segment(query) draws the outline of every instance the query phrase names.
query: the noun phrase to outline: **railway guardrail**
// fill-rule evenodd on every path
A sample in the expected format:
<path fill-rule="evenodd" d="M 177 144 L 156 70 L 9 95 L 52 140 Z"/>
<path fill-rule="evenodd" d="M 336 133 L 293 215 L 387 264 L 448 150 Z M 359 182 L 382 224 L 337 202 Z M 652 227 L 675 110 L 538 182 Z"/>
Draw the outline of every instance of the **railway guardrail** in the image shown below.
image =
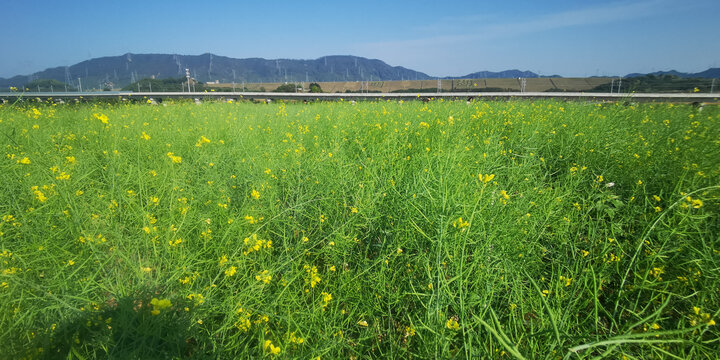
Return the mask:
<path fill-rule="evenodd" d="M 720 102 L 720 93 L 605 93 L 583 92 L 458 92 L 436 93 L 278 93 L 256 92 L 142 92 L 118 91 L 99 92 L 0 92 L 0 99 L 7 101 L 13 101 L 19 98 L 30 99 L 119 99 L 134 100 L 175 98 L 220 99 L 285 100 L 316 101 L 321 100 L 403 100 L 452 99 L 498 100 L 507 99 L 551 99 L 597 101 L 680 102 Z"/>

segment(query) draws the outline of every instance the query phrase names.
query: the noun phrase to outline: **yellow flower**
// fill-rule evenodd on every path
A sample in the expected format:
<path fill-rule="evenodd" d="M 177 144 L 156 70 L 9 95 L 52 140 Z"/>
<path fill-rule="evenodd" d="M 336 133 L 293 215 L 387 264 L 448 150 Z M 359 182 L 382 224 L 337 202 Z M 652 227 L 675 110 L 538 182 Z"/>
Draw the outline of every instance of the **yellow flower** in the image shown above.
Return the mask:
<path fill-rule="evenodd" d="M 38 201 L 43 202 L 44 202 L 48 199 L 44 194 L 43 192 L 39 190 L 35 190 L 34 193 Z"/>
<path fill-rule="evenodd" d="M 364 327 L 368 327 L 368 322 L 364 320 L 361 320 L 357 322 L 357 325 Z"/>
<path fill-rule="evenodd" d="M 277 347 L 272 344 L 271 340 L 266 340 L 264 343 L 263 348 L 265 351 L 272 355 L 277 355 L 279 354 L 281 350 L 280 347 Z"/>
<path fill-rule="evenodd" d="M 698 209 L 703 206 L 703 204 L 702 200 L 698 199 L 694 199 L 689 196 L 687 196 L 686 199 L 690 204 L 693 208 Z M 687 206 L 688 205 L 685 205 L 685 209 Z"/>
<path fill-rule="evenodd" d="M 462 229 L 469 226 L 469 222 L 466 221 L 465 222 L 461 216 L 460 218 L 452 223 L 453 227 L 460 229 Z"/>
<path fill-rule="evenodd" d="M 140 137 L 142 139 L 148 141 L 146 140 L 150 140 L 151 137 L 143 131 Z"/>
<path fill-rule="evenodd" d="M 168 308 L 172 306 L 172 304 L 170 300 L 166 299 L 160 300 L 154 297 L 151 301 L 151 305 L 153 306 L 153 310 L 150 312 L 154 315 L 157 315 L 163 310 Z"/>
<path fill-rule="evenodd" d="M 452 318 L 447 320 L 446 325 L 447 328 L 453 330 L 458 330 L 459 328 L 459 324 L 455 318 Z"/>
<path fill-rule="evenodd" d="M 69 260 L 68 263 L 69 266 L 73 266 L 75 264 L 74 260 Z"/>
<path fill-rule="evenodd" d="M 237 268 L 234 266 L 232 266 L 224 272 L 225 276 L 230 277 L 234 276 L 237 272 Z"/>
<path fill-rule="evenodd" d="M 309 283 L 311 287 L 315 287 L 321 280 L 320 276 L 318 275 L 318 271 L 316 266 L 312 266 L 306 265 L 303 267 L 308 275 L 308 279 L 305 280 L 306 284 Z"/>
<path fill-rule="evenodd" d="M 261 281 L 266 284 L 269 284 L 272 278 L 272 275 L 270 275 L 268 270 L 264 270 L 258 275 L 255 276 L 256 280 Z"/>
<path fill-rule="evenodd" d="M 207 138 L 205 136 L 201 136 L 201 137 L 195 145 L 196 147 L 200 147 L 204 144 L 210 143 L 211 141 Z"/>
<path fill-rule="evenodd" d="M 108 124 L 109 117 L 108 119 L 107 115 L 100 113 L 94 113 L 93 115 L 96 119 L 100 120 L 103 124 Z"/>
<path fill-rule="evenodd" d="M 251 192 L 251 196 L 252 198 L 257 200 L 258 198 L 259 200 L 260 194 L 257 190 L 253 189 Z"/>
<path fill-rule="evenodd" d="M 173 152 L 168 152 L 167 155 L 172 161 L 174 163 L 180 163 L 182 162 L 182 158 L 179 156 L 175 156 Z"/>
<path fill-rule="evenodd" d="M 487 183 L 493 180 L 495 176 L 495 174 L 478 174 L 479 179 L 484 183 Z"/>
<path fill-rule="evenodd" d="M 325 309 L 329 303 L 332 299 L 332 295 L 330 293 L 322 292 L 321 294 L 322 298 L 321 301 L 321 305 L 324 312 L 325 310 Z"/>
<path fill-rule="evenodd" d="M 31 162 L 29 158 L 27 157 L 22 158 L 24 159 L 17 160 L 17 163 L 25 165 L 27 165 L 31 164 Z"/>
<path fill-rule="evenodd" d="M 415 336 L 416 334 L 416 329 L 411 325 L 409 326 L 405 326 L 405 337 L 411 336 Z"/>
<path fill-rule="evenodd" d="M 505 190 L 501 190 L 500 193 L 500 194 L 505 200 L 509 199 L 509 196 Z"/>

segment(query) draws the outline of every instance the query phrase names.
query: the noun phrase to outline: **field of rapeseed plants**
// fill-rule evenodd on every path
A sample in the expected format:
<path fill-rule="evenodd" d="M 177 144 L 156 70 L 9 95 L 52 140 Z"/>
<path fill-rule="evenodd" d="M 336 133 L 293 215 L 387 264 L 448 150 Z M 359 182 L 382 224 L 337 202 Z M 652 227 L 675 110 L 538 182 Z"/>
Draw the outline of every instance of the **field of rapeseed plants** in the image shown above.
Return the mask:
<path fill-rule="evenodd" d="M 161 106 L 117 104 L 58 105 L 36 102 L 0 106 L 0 346 L 9 358 L 381 358 L 673 358 L 714 358 L 720 351 L 720 165 L 720 107 L 664 104 L 603 104 L 552 102 L 437 102 L 297 103 L 262 105 L 247 103 L 172 103 Z"/>

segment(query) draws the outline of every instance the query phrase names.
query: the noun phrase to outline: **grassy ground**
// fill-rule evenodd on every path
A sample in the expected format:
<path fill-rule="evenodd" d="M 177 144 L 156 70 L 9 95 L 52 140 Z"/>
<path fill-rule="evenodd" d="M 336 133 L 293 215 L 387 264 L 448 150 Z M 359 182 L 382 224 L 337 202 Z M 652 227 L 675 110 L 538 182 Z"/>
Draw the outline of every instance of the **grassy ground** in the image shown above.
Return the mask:
<path fill-rule="evenodd" d="M 319 358 L 595 358 L 714 358 L 720 350 L 720 333 L 715 323 L 720 311 L 720 108 L 664 104 L 623 105 L 550 102 L 433 102 L 406 102 L 279 104 L 224 103 L 148 105 L 54 105 L 5 106 L 0 108 L 0 216 L 0 341 L 5 355 L 14 358 L 230 358 L 237 357 Z"/>

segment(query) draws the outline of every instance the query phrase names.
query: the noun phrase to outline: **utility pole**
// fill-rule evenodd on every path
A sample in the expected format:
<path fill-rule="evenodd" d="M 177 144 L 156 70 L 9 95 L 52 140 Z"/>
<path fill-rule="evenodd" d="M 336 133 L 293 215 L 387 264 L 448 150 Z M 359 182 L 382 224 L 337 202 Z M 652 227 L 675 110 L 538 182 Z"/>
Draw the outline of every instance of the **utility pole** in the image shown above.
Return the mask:
<path fill-rule="evenodd" d="M 149 82 L 149 87 L 151 93 L 152 91 L 152 84 L 153 83 Z"/>
<path fill-rule="evenodd" d="M 186 77 L 188 86 L 188 92 L 190 92 L 190 73 L 188 68 L 185 69 L 186 73 Z"/>
<path fill-rule="evenodd" d="M 619 95 L 621 87 L 622 81 L 622 77 L 619 78 L 618 88 L 617 91 Z"/>
<path fill-rule="evenodd" d="M 711 93 L 713 93 L 714 89 L 714 87 L 716 79 L 714 78 L 713 77 L 711 84 L 710 94 Z"/>
<path fill-rule="evenodd" d="M 612 79 L 611 81 L 610 94 L 614 93 L 613 92 L 614 85 L 615 79 Z"/>
<path fill-rule="evenodd" d="M 82 88 L 81 79 L 82 78 L 78 77 L 79 91 L 80 92 L 82 92 Z"/>

